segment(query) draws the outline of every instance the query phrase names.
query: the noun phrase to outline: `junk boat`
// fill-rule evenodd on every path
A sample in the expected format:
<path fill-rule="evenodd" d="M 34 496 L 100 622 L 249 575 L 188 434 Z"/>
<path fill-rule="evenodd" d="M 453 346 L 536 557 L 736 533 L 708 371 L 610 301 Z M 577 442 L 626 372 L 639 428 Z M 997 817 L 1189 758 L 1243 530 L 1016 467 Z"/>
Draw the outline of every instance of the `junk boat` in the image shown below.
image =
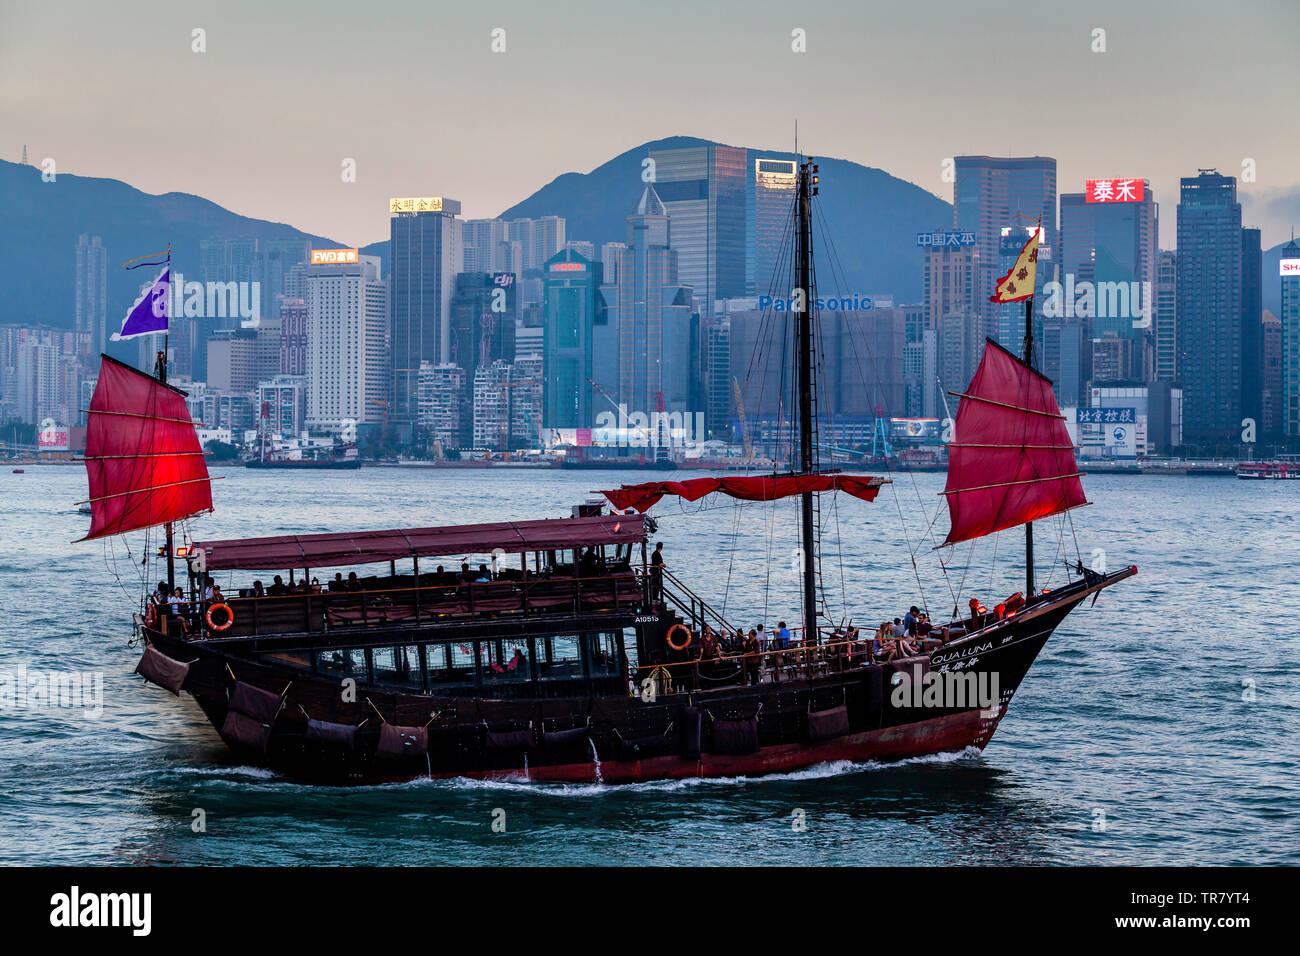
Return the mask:
<path fill-rule="evenodd" d="M 888 761 L 987 746 L 1032 663 L 1066 614 L 1137 571 L 1133 566 L 1102 574 L 1077 564 L 1062 587 L 1034 587 L 1033 524 L 1085 504 L 1072 446 L 1048 380 L 1033 368 L 1029 303 L 1023 360 L 989 339 L 975 376 L 960 397 L 944 493 L 952 525 L 943 547 L 1024 526 L 1026 589 L 990 606 L 957 591 L 929 634 L 877 655 L 875 635 L 830 621 L 819 573 L 820 495 L 841 492 L 863 504 L 875 500 L 887 479 L 818 468 L 813 361 L 817 314 L 810 308 L 793 314 L 799 416 L 797 468 L 784 473 L 651 481 L 604 491 L 610 506 L 582 504 L 571 515 L 521 521 L 223 540 L 195 533 L 189 520 L 213 509 L 210 482 L 182 392 L 166 384 L 166 347 L 152 376 L 105 357 L 90 408 L 86 459 L 93 517 L 88 539 L 162 526 L 168 589 L 184 574 L 185 602 L 167 607 L 142 596 L 133 631 L 144 648 L 136 673 L 174 694 L 189 693 L 239 760 L 312 782 L 345 784 L 459 776 L 615 784 L 656 779 L 766 774 L 832 761 Z M 665 496 L 691 502 L 713 494 L 746 502 L 797 499 L 802 546 L 801 624 L 784 644 L 718 651 L 715 638 L 738 630 L 690 584 L 651 556 L 657 523 L 648 512 Z M 796 282 L 814 303 L 810 228 L 816 164 L 800 163 L 794 219 L 798 238 Z M 250 588 L 276 573 L 310 584 L 303 590 Z M 204 584 L 216 574 L 227 591 L 224 601 L 203 601 Z M 975 687 L 997 687 L 996 697 L 980 700 Z M 316 585 L 334 571 L 342 586 Z M 478 555 L 497 559 L 479 572 Z"/>

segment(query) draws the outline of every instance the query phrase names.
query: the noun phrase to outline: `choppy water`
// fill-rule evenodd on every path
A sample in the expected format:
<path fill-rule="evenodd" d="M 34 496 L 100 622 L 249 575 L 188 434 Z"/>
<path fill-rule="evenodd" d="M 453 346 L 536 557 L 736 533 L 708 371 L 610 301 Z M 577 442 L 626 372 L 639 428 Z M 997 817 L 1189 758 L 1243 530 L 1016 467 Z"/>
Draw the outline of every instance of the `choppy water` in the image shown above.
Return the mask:
<path fill-rule="evenodd" d="M 1299 863 L 1300 589 L 1300 486 L 1208 478 L 1090 477 L 1085 485 L 1096 506 L 1078 511 L 1072 525 L 1039 525 L 1040 586 L 1057 554 L 1138 566 L 1141 573 L 1070 617 L 1045 648 L 988 749 L 888 766 L 830 765 L 776 778 L 653 783 L 620 787 L 429 781 L 362 789 L 312 788 L 234 763 L 196 707 L 131 675 L 139 652 L 127 647 L 143 545 L 70 544 L 89 524 L 72 506 L 86 491 L 80 468 L 27 465 L 25 475 L 0 474 L 0 677 L 54 670 L 103 673 L 103 714 L 45 707 L 0 708 L 0 862 L 243 864 L 868 864 Z M 606 472 L 367 470 L 307 475 L 229 469 L 213 487 L 217 512 L 193 522 L 198 538 L 562 515 L 590 490 L 646 476 Z M 941 475 L 903 476 L 872 505 L 845 498 L 826 508 L 825 585 L 833 605 L 872 625 L 920 601 L 907 545 L 917 550 L 921 585 L 932 611 L 953 604 L 926 532 L 936 515 Z M 679 507 L 665 501 L 657 509 L 669 564 L 746 625 L 797 617 L 794 509 L 761 504 Z M 978 544 L 969 574 L 963 547 L 948 575 L 961 597 L 999 598 L 1021 588 L 1021 536 Z M 206 833 L 192 832 L 196 809 L 206 816 Z M 806 830 L 792 827 L 795 810 L 804 810 Z M 505 833 L 490 826 L 504 810 Z M 946 516 L 932 523 L 941 538 Z"/>

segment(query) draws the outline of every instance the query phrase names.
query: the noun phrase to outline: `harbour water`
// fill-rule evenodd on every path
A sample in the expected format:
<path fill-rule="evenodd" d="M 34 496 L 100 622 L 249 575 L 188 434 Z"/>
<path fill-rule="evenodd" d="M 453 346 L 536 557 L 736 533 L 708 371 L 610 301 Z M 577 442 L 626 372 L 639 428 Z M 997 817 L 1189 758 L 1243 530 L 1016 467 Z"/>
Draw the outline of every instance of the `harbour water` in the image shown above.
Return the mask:
<path fill-rule="evenodd" d="M 160 578 L 139 534 L 121 542 L 73 544 L 90 520 L 74 508 L 87 486 L 80 468 L 28 465 L 23 474 L 0 473 L 0 677 L 12 694 L 0 697 L 0 862 L 116 864 L 1061 864 L 1300 863 L 1300 532 L 1298 487 L 1225 478 L 1093 476 L 1084 481 L 1093 506 L 1037 526 L 1039 585 L 1063 581 L 1063 560 L 1139 566 L 1139 574 L 1072 614 L 1048 644 L 987 750 L 891 765 L 827 765 L 775 778 L 574 786 L 435 780 L 352 790 L 304 786 L 234 761 L 196 707 L 132 675 L 140 650 L 127 646 L 141 581 Z M 197 539 L 560 516 L 595 489 L 662 476 L 643 473 L 370 468 L 357 472 L 293 473 L 214 468 L 215 513 L 190 523 Z M 898 476 L 873 504 L 825 495 L 822 581 L 833 615 L 871 626 L 922 603 L 938 618 L 973 595 L 991 604 L 1022 588 L 1023 537 L 1016 531 L 950 553 L 930 550 L 948 528 L 940 503 L 941 475 Z M 665 501 L 655 509 L 670 568 L 744 627 L 798 617 L 796 509 L 789 504 Z M 12 693 L 24 674 L 102 674 L 102 714 L 50 705 Z"/>

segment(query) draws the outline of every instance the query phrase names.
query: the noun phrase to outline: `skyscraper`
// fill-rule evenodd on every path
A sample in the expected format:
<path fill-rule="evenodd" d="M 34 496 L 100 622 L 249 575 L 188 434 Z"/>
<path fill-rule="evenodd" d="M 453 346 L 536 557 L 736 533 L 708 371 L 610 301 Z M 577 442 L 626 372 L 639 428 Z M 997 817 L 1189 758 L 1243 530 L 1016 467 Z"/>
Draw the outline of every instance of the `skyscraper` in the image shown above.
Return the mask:
<path fill-rule="evenodd" d="M 1060 282 L 1071 276 L 1071 288 L 1081 288 L 1084 281 L 1093 283 L 1093 302 L 1090 315 L 1082 317 L 1088 337 L 1094 339 L 1111 334 L 1131 341 L 1132 367 L 1121 369 L 1123 380 L 1146 381 L 1153 375 L 1150 320 L 1154 320 L 1158 226 L 1158 211 L 1148 180 L 1103 180 L 1128 185 L 1126 192 L 1118 195 L 1107 189 L 1108 198 L 1090 201 L 1087 193 L 1069 193 L 1060 195 Z"/>
<path fill-rule="evenodd" d="M 679 281 L 693 288 L 703 314 L 712 314 L 714 300 L 744 296 L 746 285 L 746 149 L 711 144 L 668 150 L 650 150 L 655 172 L 654 187 L 673 223 L 673 243 L 678 255 Z"/>
<path fill-rule="evenodd" d="M 997 279 L 1004 227 L 1021 236 L 1041 219 L 1044 234 L 1040 244 L 1037 284 L 1039 288 L 1051 277 L 1050 262 L 1054 262 L 1059 251 L 1057 224 L 1057 168 L 1055 159 L 1047 157 L 1006 158 L 985 156 L 959 156 L 955 158 L 954 225 L 959 230 L 974 232 L 979 260 L 974 285 L 989 292 L 982 295 L 979 307 L 984 335 L 997 335 L 1000 310 L 1018 311 L 1023 325 L 1023 308 L 1017 304 L 998 305 L 987 301 Z M 1042 297 L 1036 295 L 1035 303 L 1041 303 Z M 1015 349 L 1015 343 L 1005 343 L 1010 348 Z"/>
<path fill-rule="evenodd" d="M 1282 436 L 1282 374 L 1281 323 L 1277 316 L 1265 309 L 1262 318 L 1262 339 L 1261 410 L 1260 435 L 1270 440 L 1276 440 Z"/>
<path fill-rule="evenodd" d="M 389 301 L 387 285 L 380 279 L 380 259 L 361 255 L 357 263 L 309 265 L 306 278 L 307 334 L 308 426 L 338 435 L 348 430 L 348 424 L 382 420 L 387 390 L 387 342 Z"/>
<path fill-rule="evenodd" d="M 1261 230 L 1252 228 L 1242 229 L 1241 290 L 1241 362 L 1241 416 L 1254 420 L 1257 432 L 1263 428 L 1263 389 L 1264 361 L 1262 284 L 1263 280 Z"/>
<path fill-rule="evenodd" d="M 1177 253 L 1173 250 L 1161 250 L 1158 255 L 1155 303 L 1155 313 L 1153 319 L 1154 346 L 1155 350 L 1154 376 L 1157 381 L 1173 382 L 1177 380 L 1178 339 L 1177 334 Z"/>
<path fill-rule="evenodd" d="M 923 284 L 923 315 L 920 328 L 914 335 L 912 344 L 923 343 L 925 331 L 934 331 L 934 362 L 939 381 L 919 379 L 920 407 L 935 410 L 943 407 L 943 396 L 939 390 L 963 390 L 976 369 L 983 345 L 981 290 L 992 286 L 978 286 L 981 258 L 977 245 L 932 245 L 926 248 Z M 924 367 L 924 356 L 919 363 Z"/>
<path fill-rule="evenodd" d="M 1282 250 L 1280 266 L 1280 303 L 1282 391 L 1281 422 L 1285 437 L 1300 436 L 1300 246 L 1293 237 Z"/>
<path fill-rule="evenodd" d="M 283 297 L 280 301 L 279 311 L 281 326 L 279 368 L 279 374 L 294 376 L 305 376 L 307 367 L 307 335 L 308 317 L 305 299 Z"/>
<path fill-rule="evenodd" d="M 99 236 L 92 236 L 79 235 L 76 256 L 75 331 L 87 333 L 91 357 L 103 351 L 106 343 L 107 257 Z"/>
<path fill-rule="evenodd" d="M 461 224 L 455 218 L 461 208 L 459 201 L 438 197 L 416 200 L 395 199 L 390 202 L 390 303 L 391 343 L 390 386 L 392 391 L 390 419 L 400 425 L 412 425 L 419 420 L 419 370 L 422 363 L 436 365 L 445 361 L 450 351 L 450 319 L 455 275 L 462 270 Z"/>
<path fill-rule="evenodd" d="M 518 307 L 516 276 L 512 273 L 466 272 L 457 275 L 451 309 L 451 347 L 448 360 L 462 367 L 472 382 L 474 369 L 499 361 L 512 362 L 515 354 L 515 338 Z"/>
<path fill-rule="evenodd" d="M 678 281 L 677 253 L 671 246 L 671 222 L 653 184 L 647 183 L 632 215 L 627 218 L 627 247 L 618 253 L 618 281 L 600 287 L 608 315 L 609 341 L 597 345 L 598 382 L 631 412 L 648 413 L 659 410 L 658 399 L 662 395 L 665 411 L 693 411 L 692 344 L 691 323 L 693 290 Z"/>
<path fill-rule="evenodd" d="M 751 295 L 787 296 L 793 283 L 794 237 L 794 203 L 796 191 L 796 163 L 792 160 L 765 159 L 759 158 L 753 161 L 754 179 L 752 188 L 751 235 L 746 245 L 747 291 Z"/>
<path fill-rule="evenodd" d="M 608 324 L 599 290 L 603 271 L 600 263 L 594 263 L 572 250 L 561 250 L 545 264 L 544 295 L 544 346 L 545 390 L 542 426 L 548 428 L 591 428 L 594 418 L 592 379 L 595 373 L 593 362 L 593 341 L 597 327 Z"/>
<path fill-rule="evenodd" d="M 1236 179 L 1203 169 L 1198 176 L 1182 178 L 1177 218 L 1177 301 L 1178 377 L 1183 389 L 1183 436 L 1185 441 L 1226 441 L 1238 437 L 1241 422 L 1242 326 L 1242 257 L 1241 208 L 1236 198 Z"/>
<path fill-rule="evenodd" d="M 562 248 L 566 241 L 566 220 L 556 216 L 547 216 L 534 219 L 517 219 L 508 221 L 508 240 L 513 245 L 517 244 L 520 262 L 501 262 L 503 271 L 523 272 L 543 269 L 546 262 Z"/>
<path fill-rule="evenodd" d="M 497 219 L 467 220 L 462 222 L 463 270 L 467 272 L 491 272 L 510 271 L 506 267 L 509 250 L 507 241 L 508 231 L 507 222 Z"/>

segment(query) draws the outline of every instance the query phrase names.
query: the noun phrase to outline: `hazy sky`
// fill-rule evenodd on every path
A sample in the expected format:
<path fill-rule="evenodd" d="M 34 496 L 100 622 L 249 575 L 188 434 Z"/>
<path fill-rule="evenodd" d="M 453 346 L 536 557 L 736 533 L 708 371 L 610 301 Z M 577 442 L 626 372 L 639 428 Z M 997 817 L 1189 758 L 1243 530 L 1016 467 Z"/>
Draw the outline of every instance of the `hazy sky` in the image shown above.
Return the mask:
<path fill-rule="evenodd" d="M 644 141 L 679 133 L 761 148 L 791 148 L 796 117 L 803 150 L 882 168 L 950 200 L 952 186 L 940 177 L 944 158 L 959 154 L 1048 155 L 1058 159 L 1060 191 L 1081 191 L 1085 177 L 1148 177 L 1161 204 L 1163 245 L 1172 245 L 1178 177 L 1208 166 L 1241 177 L 1244 160 L 1254 160 L 1256 181 L 1240 184 L 1245 224 L 1263 227 L 1266 248 L 1284 239 L 1300 216 L 1300 2 L 1296 0 L 1091 0 L 1081 3 L 980 0 L 799 0 L 662 0 L 641 4 L 588 0 L 509 2 L 186 2 L 37 3 L 0 0 L 0 156 L 16 161 L 25 142 L 35 163 L 52 156 L 60 172 L 118 178 L 150 193 L 191 191 L 244 215 L 280 221 L 357 245 L 388 237 L 387 197 L 441 194 L 462 200 L 466 218 L 494 216 L 567 170 L 584 172 Z M 791 30 L 806 30 L 807 53 L 791 52 Z M 206 30 L 206 53 L 191 52 L 193 29 Z M 491 52 L 493 28 L 505 29 L 506 52 Z M 357 182 L 340 180 L 346 158 L 356 160 Z M 1092 52 L 1096 28 L 1105 29 L 1106 53 Z"/>

